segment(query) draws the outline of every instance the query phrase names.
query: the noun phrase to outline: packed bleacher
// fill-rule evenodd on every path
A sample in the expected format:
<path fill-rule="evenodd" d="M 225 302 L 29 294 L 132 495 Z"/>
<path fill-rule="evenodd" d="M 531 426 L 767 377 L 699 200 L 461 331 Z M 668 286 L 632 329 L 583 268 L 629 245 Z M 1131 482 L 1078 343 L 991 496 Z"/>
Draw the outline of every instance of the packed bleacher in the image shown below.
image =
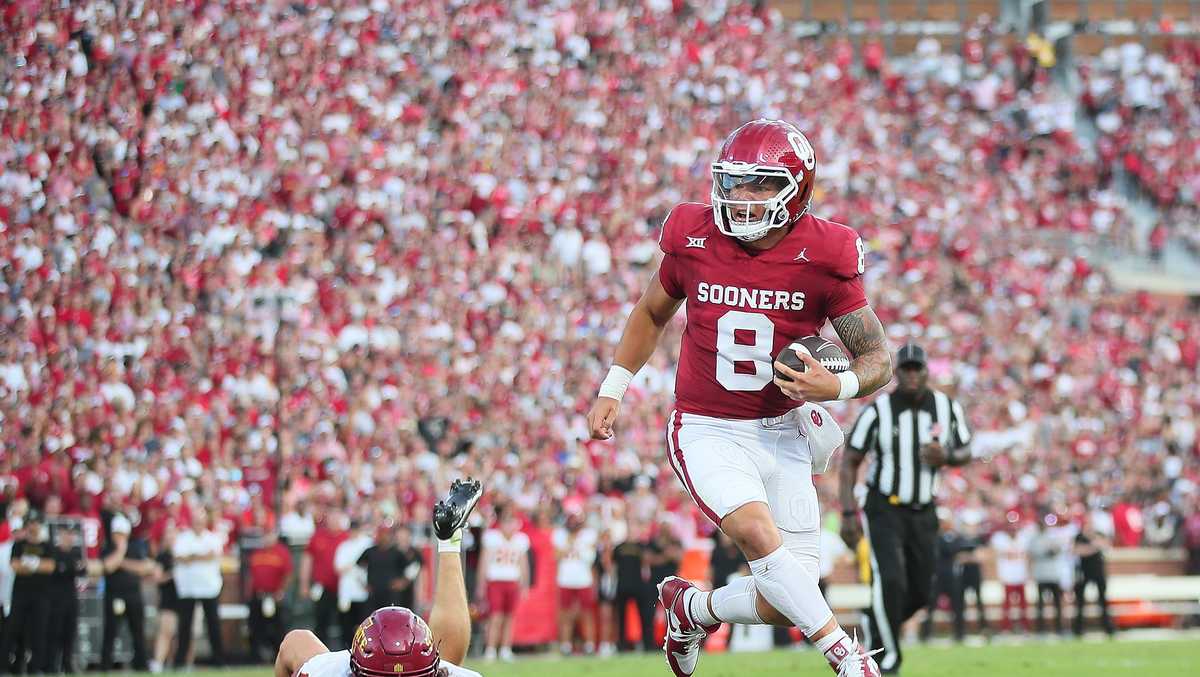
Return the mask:
<path fill-rule="evenodd" d="M 48 4 L 29 0 L 5 5 L 0 48 L 7 60 L 0 91 L 0 440 L 0 478 L 7 501 L 61 498 L 63 514 L 93 514 L 106 496 L 144 516 L 135 527 L 152 539 L 206 505 L 235 533 L 282 529 L 305 541 L 316 517 L 343 509 L 356 520 L 426 523 L 436 488 L 460 473 L 488 479 L 484 511 L 509 504 L 530 520 L 581 511 L 602 523 L 668 524 L 687 545 L 711 530 L 661 460 L 680 324 L 634 382 L 615 443 L 588 442 L 583 420 L 629 309 L 655 269 L 660 221 L 675 202 L 707 199 L 710 162 L 723 135 L 751 117 L 787 117 L 806 131 L 820 158 L 814 212 L 856 228 L 868 244 L 868 292 L 894 344 L 913 337 L 926 343 L 933 379 L 970 407 L 981 462 L 945 474 L 940 495 L 961 519 L 989 526 L 1011 511 L 1095 520 L 1122 545 L 1179 545 L 1183 518 L 1199 511 L 1196 419 L 1200 416 L 1200 315 L 1185 301 L 1117 291 L 1064 233 L 1131 238 L 1124 194 L 1102 179 L 1119 161 L 1147 187 L 1179 233 L 1196 233 L 1195 56 L 1148 84 L 1156 103 L 1139 104 L 1141 71 L 1096 62 L 1083 101 L 1104 133 L 1097 152 L 1075 134 L 1076 97 L 1055 84 L 1019 40 L 977 26 L 960 55 L 926 42 L 902 62 L 875 53 L 865 72 L 845 39 L 795 38 L 772 10 L 748 6 L 695 10 L 680 2 L 168 2 Z M 1147 535 L 1151 516 L 1175 526 Z M 833 409 L 846 426 L 854 404 Z"/>
<path fill-rule="evenodd" d="M 1101 134 L 1099 145 L 1102 161 L 1110 169 L 1103 174 L 1108 179 L 1116 168 L 1126 172 L 1142 193 L 1166 215 L 1160 237 L 1170 234 L 1179 238 L 1195 252 L 1200 250 L 1200 238 L 1195 227 L 1200 196 L 1197 140 L 1187 132 L 1196 122 L 1195 94 L 1200 70 L 1200 51 L 1193 40 L 1171 40 L 1163 53 L 1148 53 L 1139 43 L 1128 43 L 1105 50 L 1099 58 L 1079 68 L 1083 89 L 1080 100 Z"/>

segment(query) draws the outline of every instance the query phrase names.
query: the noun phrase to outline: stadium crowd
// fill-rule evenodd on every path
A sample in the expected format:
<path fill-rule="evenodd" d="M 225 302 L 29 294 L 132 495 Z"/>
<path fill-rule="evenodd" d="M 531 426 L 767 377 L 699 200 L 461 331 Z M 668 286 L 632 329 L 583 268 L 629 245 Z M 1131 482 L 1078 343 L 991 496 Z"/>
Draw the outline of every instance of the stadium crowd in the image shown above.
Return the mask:
<path fill-rule="evenodd" d="M 1200 81 L 1200 50 L 1194 41 L 1177 40 L 1169 42 L 1164 53 L 1148 53 L 1142 45 L 1132 42 L 1105 50 L 1099 58 L 1080 66 L 1079 73 L 1083 88 L 1080 101 L 1101 134 L 1098 146 L 1106 179 L 1112 176 L 1114 167 L 1124 170 L 1139 188 L 1165 215 L 1161 227 L 1151 238 L 1151 250 L 1161 250 L 1169 233 L 1179 238 L 1195 252 L 1200 252 L 1200 236 L 1190 224 L 1196 223 L 1200 201 L 1200 175 L 1197 140 L 1185 132 L 1197 125 L 1196 90 Z"/>
<path fill-rule="evenodd" d="M 1195 49 L 1168 54 L 1180 70 L 1149 85 L 1163 105 L 1104 104 L 1105 97 L 1135 96 L 1139 73 L 1096 63 L 1108 87 L 1091 87 L 1083 105 L 1121 118 L 1095 151 L 1074 134 L 1076 100 L 1059 89 L 1019 41 L 976 25 L 957 54 L 927 40 L 903 63 L 871 50 L 864 73 L 846 39 L 796 39 L 773 11 L 753 5 L 693 11 L 684 2 L 220 2 L 44 3 L 28 0 L 5 4 L 0 49 L 8 56 L 0 95 L 0 402 L 0 483 L 7 503 L 60 501 L 62 513 L 94 517 L 106 501 L 135 516 L 133 534 L 152 542 L 210 509 L 232 547 L 241 535 L 279 530 L 293 542 L 307 542 L 317 527 L 427 522 L 435 488 L 461 473 L 487 479 L 482 516 L 508 508 L 531 524 L 580 513 L 620 543 L 627 522 L 669 530 L 688 548 L 712 533 L 660 458 L 673 381 L 673 350 L 660 350 L 633 383 L 615 443 L 588 442 L 582 419 L 637 292 L 655 269 L 657 228 L 672 204 L 709 195 L 709 164 L 723 135 L 753 116 L 786 117 L 806 130 L 820 158 L 815 213 L 854 226 L 868 243 L 867 290 L 894 343 L 917 337 L 930 350 L 932 378 L 970 406 L 981 462 L 944 474 L 941 498 L 960 522 L 992 530 L 1011 513 L 1091 522 L 1122 546 L 1181 544 L 1184 517 L 1200 513 L 1196 421 L 1200 414 L 1200 324 L 1195 308 L 1166 298 L 1117 292 L 1064 234 L 1127 238 L 1124 196 L 1101 180 L 1117 156 L 1157 195 L 1168 220 L 1195 225 L 1196 168 Z M 847 426 L 856 407 L 832 409 Z"/>

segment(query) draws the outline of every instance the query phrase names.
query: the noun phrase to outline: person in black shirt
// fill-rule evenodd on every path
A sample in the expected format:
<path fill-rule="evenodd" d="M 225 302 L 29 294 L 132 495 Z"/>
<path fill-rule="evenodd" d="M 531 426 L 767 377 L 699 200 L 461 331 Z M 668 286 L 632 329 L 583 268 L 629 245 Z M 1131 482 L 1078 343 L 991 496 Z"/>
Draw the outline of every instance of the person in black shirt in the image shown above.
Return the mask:
<path fill-rule="evenodd" d="M 710 560 L 710 565 L 712 572 L 712 578 L 714 586 L 722 586 L 727 584 L 729 578 L 740 571 L 746 561 L 736 543 L 722 531 L 718 530 L 714 533 L 714 545 Z"/>
<path fill-rule="evenodd" d="M 1076 611 L 1073 627 L 1076 636 L 1082 635 L 1086 587 L 1090 582 L 1096 585 L 1104 630 L 1109 636 L 1113 635 L 1115 630 L 1109 611 L 1106 593 L 1107 581 L 1103 550 L 1107 545 L 1107 540 L 1102 536 L 1089 529 L 1083 529 L 1075 538 L 1074 552 L 1079 559 L 1074 588 Z"/>
<path fill-rule="evenodd" d="M 979 632 L 987 634 L 989 630 L 984 609 L 981 590 L 982 582 L 982 564 L 978 553 L 984 546 L 982 539 L 977 535 L 972 533 L 973 527 L 967 527 L 967 533 L 961 537 L 955 559 L 958 570 L 960 606 L 963 610 L 965 633 L 965 607 L 967 590 L 973 592 L 979 628 Z"/>
<path fill-rule="evenodd" d="M 47 602 L 56 565 L 54 549 L 48 540 L 48 529 L 38 514 L 31 512 L 12 546 L 11 558 L 14 575 L 12 605 L 8 620 L 9 630 L 5 635 L 0 655 L 7 656 L 15 654 L 14 673 L 39 672 L 47 659 L 51 605 Z"/>
<path fill-rule="evenodd" d="M 387 523 L 378 530 L 375 544 L 367 548 L 359 558 L 358 564 L 367 570 L 368 603 L 371 609 L 378 609 L 387 606 L 413 607 L 416 582 L 421 570 L 422 562 L 420 555 L 412 546 L 412 530 L 404 525 L 397 527 Z"/>
<path fill-rule="evenodd" d="M 961 642 L 965 634 L 965 622 L 960 578 L 956 558 L 962 547 L 962 538 L 951 529 L 949 522 L 945 522 L 936 545 L 936 562 L 934 580 L 926 615 L 921 625 L 920 634 L 922 641 L 927 641 L 932 633 L 934 612 L 942 595 L 950 600 L 953 615 L 955 639 Z"/>
<path fill-rule="evenodd" d="M 80 606 L 76 581 L 87 573 L 86 561 L 82 549 L 78 532 L 64 525 L 55 529 L 53 536 L 55 543 L 53 554 L 55 563 L 49 586 L 49 599 L 52 610 L 49 636 L 50 642 L 42 668 L 43 672 L 72 674 L 76 672 L 74 653 L 79 617 Z"/>
<path fill-rule="evenodd" d="M 660 524 L 649 544 L 646 558 L 649 566 L 649 581 L 661 581 L 668 577 L 677 575 L 681 563 L 683 550 L 682 545 L 673 532 L 669 521 L 664 520 Z"/>
<path fill-rule="evenodd" d="M 653 619 L 656 602 L 654 586 L 647 580 L 645 568 L 648 546 L 644 539 L 644 526 L 630 518 L 625 540 L 614 547 L 613 556 L 615 571 L 615 585 L 614 604 L 616 619 L 618 648 L 622 651 L 632 650 L 626 638 L 626 609 L 629 601 L 633 601 L 638 612 L 642 631 L 642 643 L 644 651 L 652 651 L 656 648 L 654 640 Z"/>
<path fill-rule="evenodd" d="M 158 565 L 148 558 L 149 553 L 148 544 L 142 539 L 131 539 L 132 524 L 129 519 L 115 509 L 110 494 L 106 494 L 106 507 L 101 512 L 102 543 L 101 550 L 102 564 L 105 575 L 104 598 L 104 621 L 102 637 L 101 666 L 104 671 L 112 670 L 114 646 L 120 623 L 123 619 L 128 623 L 133 651 L 132 670 L 145 671 L 149 669 L 145 638 L 145 605 L 141 590 L 141 576 L 158 575 Z"/>
<path fill-rule="evenodd" d="M 656 581 L 662 581 L 669 577 L 678 575 L 683 553 L 682 542 L 676 537 L 669 519 L 664 518 L 660 522 L 651 537 L 646 550 L 646 562 L 649 568 L 649 579 L 651 586 Z M 653 591 L 657 599 L 657 586 Z"/>
<path fill-rule="evenodd" d="M 153 671 L 160 671 L 164 665 L 168 665 L 173 657 L 173 645 L 179 631 L 178 614 L 179 600 L 174 581 L 173 571 L 174 563 L 171 549 L 178 530 L 173 520 L 169 520 L 158 545 L 154 560 L 158 567 L 158 575 L 154 578 L 158 588 L 158 621 L 154 645 L 154 654 L 151 667 Z"/>

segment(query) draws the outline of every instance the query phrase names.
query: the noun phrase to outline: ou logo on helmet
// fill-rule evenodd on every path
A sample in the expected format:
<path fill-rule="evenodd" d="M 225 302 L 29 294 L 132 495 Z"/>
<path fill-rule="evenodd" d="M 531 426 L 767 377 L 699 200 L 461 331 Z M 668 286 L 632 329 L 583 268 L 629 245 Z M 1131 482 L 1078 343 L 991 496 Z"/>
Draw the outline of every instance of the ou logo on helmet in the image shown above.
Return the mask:
<path fill-rule="evenodd" d="M 800 159 L 806 169 L 811 172 L 815 167 L 815 154 L 811 145 L 804 135 L 797 131 L 792 131 L 787 134 L 788 141 Z"/>

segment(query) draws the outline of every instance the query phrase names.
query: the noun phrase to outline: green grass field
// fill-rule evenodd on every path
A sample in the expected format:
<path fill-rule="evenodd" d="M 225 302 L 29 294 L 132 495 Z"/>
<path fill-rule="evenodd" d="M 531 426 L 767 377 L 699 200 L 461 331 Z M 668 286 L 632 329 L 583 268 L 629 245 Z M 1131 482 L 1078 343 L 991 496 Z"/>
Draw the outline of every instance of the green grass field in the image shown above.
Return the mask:
<path fill-rule="evenodd" d="M 916 646 L 906 649 L 903 676 L 908 677 L 1011 677 L 1017 675 L 1056 677 L 1200 677 L 1200 640 L 1192 633 L 1176 640 L 1154 641 L 1078 641 L 1020 644 L 1002 644 L 974 647 L 952 646 Z M 608 659 L 586 658 L 523 658 L 511 664 L 467 660 L 467 667 L 480 672 L 486 677 L 556 677 L 563 675 L 590 677 L 671 677 L 661 653 Z M 828 677 L 832 674 L 815 650 L 756 653 L 703 655 L 696 677 L 757 677 L 761 676 Z M 208 673 L 213 677 L 269 677 L 266 668 L 255 670 L 232 670 Z"/>
<path fill-rule="evenodd" d="M 1200 676 L 1200 641 L 1192 640 L 1142 642 L 1075 642 L 1023 645 L 997 645 L 981 647 L 914 647 L 906 651 L 903 673 L 906 677 L 1009 677 L 1015 675 L 1033 675 L 1051 677 L 1117 677 Z M 580 658 L 567 660 L 533 659 L 512 664 L 474 664 L 469 666 L 490 677 L 581 675 L 587 677 L 671 677 L 662 655 L 656 655 L 600 660 Z M 754 677 L 763 676 L 828 677 L 832 673 L 818 653 L 810 651 L 704 655 L 697 670 L 696 677 Z"/>

